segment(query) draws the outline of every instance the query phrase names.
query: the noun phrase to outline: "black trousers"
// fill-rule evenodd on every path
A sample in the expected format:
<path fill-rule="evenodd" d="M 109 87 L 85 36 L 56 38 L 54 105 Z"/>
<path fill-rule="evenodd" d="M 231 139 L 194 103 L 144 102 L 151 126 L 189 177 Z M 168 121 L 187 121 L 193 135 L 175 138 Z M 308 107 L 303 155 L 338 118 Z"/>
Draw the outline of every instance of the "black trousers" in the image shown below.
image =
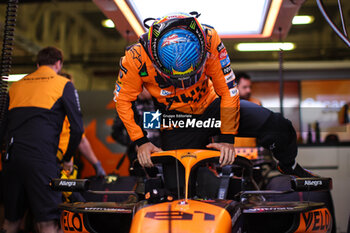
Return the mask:
<path fill-rule="evenodd" d="M 245 100 L 240 100 L 240 119 L 238 132 L 237 136 L 246 137 L 256 137 L 259 145 L 272 151 L 275 158 L 283 164 L 288 165 L 294 163 L 297 152 L 296 133 L 290 121 L 284 118 L 281 114 L 273 112 L 265 108 Z M 176 128 L 172 130 L 163 130 L 161 133 L 162 150 L 188 149 L 205 149 L 210 142 L 210 138 L 221 133 L 219 128 Z M 199 115 L 193 115 L 193 117 L 204 121 L 210 119 L 220 120 L 220 98 L 216 98 L 209 106 L 203 114 Z M 164 176 L 166 187 L 171 190 L 176 189 L 176 170 L 174 164 L 164 164 Z M 184 184 L 184 169 L 179 162 L 180 184 Z M 176 111 L 170 111 L 165 114 L 169 115 L 184 114 Z"/>

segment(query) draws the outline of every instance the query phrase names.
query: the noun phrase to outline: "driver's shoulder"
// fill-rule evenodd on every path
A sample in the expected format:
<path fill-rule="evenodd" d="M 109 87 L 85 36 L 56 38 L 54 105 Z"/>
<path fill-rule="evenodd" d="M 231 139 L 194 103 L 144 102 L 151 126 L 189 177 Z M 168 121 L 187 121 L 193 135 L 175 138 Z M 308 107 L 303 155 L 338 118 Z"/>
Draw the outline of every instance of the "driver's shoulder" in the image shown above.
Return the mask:
<path fill-rule="evenodd" d="M 141 70 L 142 67 L 146 62 L 147 64 L 149 59 L 146 52 L 140 43 L 136 43 L 132 45 L 131 45 L 126 48 L 125 57 L 129 63 L 134 65 L 137 69 L 137 70 Z"/>

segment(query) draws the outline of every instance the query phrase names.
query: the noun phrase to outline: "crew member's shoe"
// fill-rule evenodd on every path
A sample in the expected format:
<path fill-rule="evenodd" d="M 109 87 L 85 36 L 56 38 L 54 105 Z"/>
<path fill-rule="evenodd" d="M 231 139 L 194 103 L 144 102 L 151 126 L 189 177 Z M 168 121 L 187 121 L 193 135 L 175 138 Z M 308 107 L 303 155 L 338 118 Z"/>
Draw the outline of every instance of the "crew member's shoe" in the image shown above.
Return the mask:
<path fill-rule="evenodd" d="M 277 168 L 282 174 L 289 175 L 301 178 L 314 177 L 321 177 L 318 175 L 314 174 L 310 171 L 302 167 L 297 163 L 296 163 L 292 166 L 284 166 L 283 164 L 279 163 L 277 166 Z"/>

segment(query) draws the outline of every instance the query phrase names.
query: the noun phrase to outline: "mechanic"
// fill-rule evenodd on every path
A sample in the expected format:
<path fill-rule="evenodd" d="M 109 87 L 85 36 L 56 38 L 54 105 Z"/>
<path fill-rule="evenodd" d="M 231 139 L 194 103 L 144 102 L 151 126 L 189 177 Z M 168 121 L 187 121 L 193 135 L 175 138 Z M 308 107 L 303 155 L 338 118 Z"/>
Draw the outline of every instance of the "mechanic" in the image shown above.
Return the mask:
<path fill-rule="evenodd" d="M 258 105 L 262 106 L 262 104 L 260 100 L 252 97 L 252 92 L 251 94 L 252 86 L 251 78 L 247 73 L 243 72 L 238 72 L 236 73 L 235 74 L 235 79 L 237 86 L 238 92 L 239 90 L 239 95 L 240 99 L 246 100 L 254 103 Z"/>
<path fill-rule="evenodd" d="M 240 99 L 246 100 L 256 104 L 262 106 L 261 101 L 255 98 L 251 97 L 251 93 L 252 85 L 251 78 L 247 73 L 243 72 L 239 72 L 235 73 L 235 79 L 237 86 L 237 87 L 239 94 Z M 237 137 L 236 136 L 234 145 L 237 149 L 237 147 L 257 147 L 256 138 L 248 137 Z"/>
<path fill-rule="evenodd" d="M 70 123 L 70 138 L 67 150 L 63 157 L 63 163 L 64 169 L 69 169 L 69 164 L 72 156 L 79 145 L 83 131 L 83 125 L 77 92 L 70 80 L 56 74 L 61 70 L 63 63 L 63 53 L 55 47 L 47 47 L 39 51 L 37 58 L 37 70 L 26 76 L 21 80 L 12 84 L 9 90 L 8 109 L 6 113 L 4 123 L 1 127 L 1 141 L 4 137 L 4 133 L 6 130 L 7 151 L 3 156 L 4 194 L 5 220 L 2 231 L 8 233 L 17 232 L 25 211 L 29 206 L 39 232 L 61 232 L 59 225 L 60 212 L 58 205 L 62 200 L 61 193 L 52 191 L 49 185 L 51 178 L 59 178 L 59 169 L 56 156 L 60 134 L 65 116 L 67 115 Z"/>
<path fill-rule="evenodd" d="M 91 145 L 89 141 L 83 133 L 81 140 L 81 141 L 78 147 L 79 151 L 95 169 L 96 176 L 106 176 L 106 173 L 102 166 L 101 162 L 98 160 L 94 152 L 91 147 Z M 70 134 L 70 124 L 68 119 L 66 115 L 63 125 L 60 137 L 57 155 L 59 162 L 62 162 L 63 155 L 65 154 L 69 142 Z M 59 72 L 59 76 L 60 75 L 67 78 L 68 79 L 74 84 L 71 74 Z M 72 165 L 68 171 L 72 172 L 73 166 L 74 161 L 72 159 Z M 70 177 L 70 179 L 75 179 L 78 177 Z"/>
<path fill-rule="evenodd" d="M 221 166 L 234 163 L 235 153 L 233 144 L 235 135 L 257 137 L 261 142 L 263 146 L 270 149 L 278 160 L 281 172 L 301 177 L 314 176 L 296 163 L 295 158 L 297 154 L 296 133 L 290 121 L 284 118 L 278 113 L 274 113 L 267 109 L 245 100 L 240 101 L 234 75 L 230 66 L 230 61 L 225 48 L 214 28 L 199 23 L 197 19 L 199 13 L 193 12 L 191 14 L 174 14 L 159 19 L 155 19 L 148 32 L 140 37 L 140 41 L 127 49 L 124 57 L 121 58 L 119 76 L 116 83 L 115 96 L 117 111 L 127 130 L 130 137 L 138 146 L 138 158 L 142 166 L 148 167 L 153 165 L 150 158 L 150 153 L 165 150 L 196 148 L 211 148 L 220 150 L 221 154 L 219 161 Z M 136 100 L 144 86 L 153 97 L 157 107 L 164 116 L 190 114 L 196 121 L 215 120 L 221 120 L 221 128 L 183 128 L 177 127 L 163 128 L 161 132 L 162 148 L 157 147 L 150 142 L 141 127 L 135 123 L 132 102 Z M 164 164 L 164 179 L 168 189 L 176 189 L 175 165 Z M 214 135 L 218 135 L 218 142 L 212 143 L 208 140 Z M 147 25 L 149 18 L 143 23 Z M 158 118 L 158 113 L 153 117 Z"/>

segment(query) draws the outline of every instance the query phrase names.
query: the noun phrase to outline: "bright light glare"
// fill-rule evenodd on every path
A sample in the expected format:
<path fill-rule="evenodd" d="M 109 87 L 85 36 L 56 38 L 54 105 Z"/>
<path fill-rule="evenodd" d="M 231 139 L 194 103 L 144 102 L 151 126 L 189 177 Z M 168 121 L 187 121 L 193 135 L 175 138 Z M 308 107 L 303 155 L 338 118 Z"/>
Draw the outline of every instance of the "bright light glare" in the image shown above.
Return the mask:
<path fill-rule="evenodd" d="M 129 23 L 135 32 L 137 36 L 141 36 L 144 32 L 144 28 L 142 27 L 134 14 L 127 3 L 126 4 L 125 0 L 113 0 L 126 18 Z"/>
<path fill-rule="evenodd" d="M 105 19 L 104 21 L 103 19 L 101 23 L 103 27 L 110 28 L 114 28 L 115 26 L 114 22 L 110 19 Z"/>
<path fill-rule="evenodd" d="M 9 75 L 7 81 L 10 82 L 15 82 L 20 80 L 27 75 L 29 74 L 12 74 L 14 75 Z"/>
<path fill-rule="evenodd" d="M 295 15 L 292 21 L 293 26 L 294 25 L 311 24 L 314 20 L 314 16 L 304 15 L 297 15 L 296 17 Z"/>
<path fill-rule="evenodd" d="M 146 18 L 152 17 L 155 18 L 161 17 L 172 12 L 181 12 L 188 13 L 192 11 L 196 11 L 200 13 L 199 22 L 213 26 L 218 32 L 221 35 L 252 34 L 259 34 L 262 32 L 270 0 L 240 0 L 242 1 L 232 0 L 219 1 L 185 0 L 168 1 L 160 0 L 131 0 L 129 1 L 142 21 Z"/>
<path fill-rule="evenodd" d="M 288 42 L 284 43 L 276 43 L 270 42 L 272 43 L 240 43 L 236 45 L 236 49 L 239 51 L 245 51 L 249 52 L 250 51 L 278 51 L 281 49 L 285 51 L 287 51 L 295 49 L 295 44 L 293 43 Z"/>

